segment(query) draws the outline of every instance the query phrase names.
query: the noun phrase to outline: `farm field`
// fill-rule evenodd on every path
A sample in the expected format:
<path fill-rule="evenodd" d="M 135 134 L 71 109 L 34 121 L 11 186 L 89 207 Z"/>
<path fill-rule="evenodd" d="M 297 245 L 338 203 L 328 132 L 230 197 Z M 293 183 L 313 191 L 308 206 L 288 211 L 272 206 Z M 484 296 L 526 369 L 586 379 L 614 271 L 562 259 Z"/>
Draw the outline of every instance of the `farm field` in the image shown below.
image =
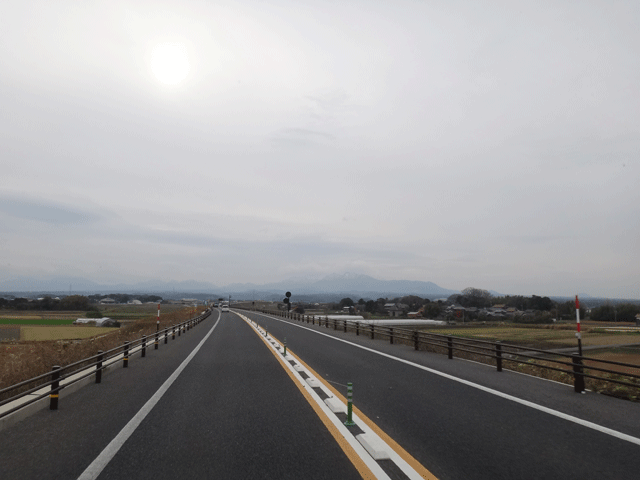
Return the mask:
<path fill-rule="evenodd" d="M 153 304 L 131 305 L 123 304 L 121 305 L 101 305 L 98 307 L 104 316 L 120 321 L 123 320 L 136 320 L 152 316 L 157 316 L 158 309 L 157 304 Z M 166 305 L 162 304 L 160 308 L 161 312 L 160 315 L 180 311 L 185 309 L 185 305 Z M 204 307 L 200 306 L 200 311 L 204 310 Z"/>
<path fill-rule="evenodd" d="M 113 328 L 86 326 L 24 326 L 21 327 L 20 338 L 21 341 L 37 341 L 60 340 L 69 340 L 89 338 L 98 335 L 104 335 L 119 328 Z"/>
<path fill-rule="evenodd" d="M 438 328 L 422 329 L 432 333 L 490 341 L 501 341 L 505 344 L 509 344 L 547 350 L 566 349 L 577 349 L 577 344 L 574 325 L 532 326 L 509 325 L 489 326 L 478 325 L 470 327 Z M 638 365 L 640 364 L 640 331 L 608 331 L 608 324 L 592 324 L 583 324 L 582 333 L 582 343 L 584 350 L 584 356 Z M 639 345 L 638 347 L 622 347 L 622 345 Z"/>
<path fill-rule="evenodd" d="M 545 349 L 571 348 L 576 346 L 575 327 L 563 327 L 557 328 L 543 327 L 525 327 L 513 325 L 515 326 L 475 326 L 467 328 L 428 328 L 422 330 L 432 333 L 491 341 L 500 341 L 507 343 Z M 640 343 L 640 332 L 627 331 L 613 332 L 599 326 L 595 327 L 591 326 L 582 328 L 582 346 L 616 345 Z"/>
<path fill-rule="evenodd" d="M 0 325 L 70 325 L 79 317 L 69 318 L 32 318 L 0 317 Z"/>

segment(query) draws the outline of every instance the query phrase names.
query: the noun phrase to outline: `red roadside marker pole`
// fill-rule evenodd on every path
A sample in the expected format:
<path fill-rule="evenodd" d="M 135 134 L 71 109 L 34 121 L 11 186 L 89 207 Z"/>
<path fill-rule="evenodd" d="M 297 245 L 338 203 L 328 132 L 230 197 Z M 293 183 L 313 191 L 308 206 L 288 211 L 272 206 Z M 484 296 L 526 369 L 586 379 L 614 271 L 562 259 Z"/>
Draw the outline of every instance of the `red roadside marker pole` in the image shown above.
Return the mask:
<path fill-rule="evenodd" d="M 582 356 L 581 332 L 580 323 L 580 307 L 579 302 L 578 295 L 575 296 L 576 315 L 577 323 L 577 327 L 576 338 L 578 339 L 578 343 L 579 355 Z"/>

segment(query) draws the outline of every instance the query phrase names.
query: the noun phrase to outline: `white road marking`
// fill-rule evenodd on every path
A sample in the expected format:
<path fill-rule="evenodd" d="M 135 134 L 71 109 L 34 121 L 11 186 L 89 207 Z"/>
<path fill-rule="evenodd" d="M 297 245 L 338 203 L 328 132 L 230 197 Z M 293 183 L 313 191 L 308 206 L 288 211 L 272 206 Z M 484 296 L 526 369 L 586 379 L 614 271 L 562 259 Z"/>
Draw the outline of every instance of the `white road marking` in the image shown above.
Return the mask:
<path fill-rule="evenodd" d="M 95 480 L 127 440 L 133 433 L 162 397 L 190 362 L 213 332 L 222 317 L 218 311 L 218 318 L 214 325 L 197 346 L 138 412 L 125 426 L 118 434 L 85 470 L 78 478 L 78 480 Z"/>
<path fill-rule="evenodd" d="M 640 445 L 640 438 L 635 437 L 564 413 L 496 390 L 432 369 L 428 367 L 363 346 L 307 327 L 273 317 L 268 316 L 268 318 L 275 320 L 319 334 L 364 350 L 420 369 L 463 384 L 497 396 L 526 406 L 574 423 L 634 444 Z M 266 316 L 265 314 L 258 314 Z"/>

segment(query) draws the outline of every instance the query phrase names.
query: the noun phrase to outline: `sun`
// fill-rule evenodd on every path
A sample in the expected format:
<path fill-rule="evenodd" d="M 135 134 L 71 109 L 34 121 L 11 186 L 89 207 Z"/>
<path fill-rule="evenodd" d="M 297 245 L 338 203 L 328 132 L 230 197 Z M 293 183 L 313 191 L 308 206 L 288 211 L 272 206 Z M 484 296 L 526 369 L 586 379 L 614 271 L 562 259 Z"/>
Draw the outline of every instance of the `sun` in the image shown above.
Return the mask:
<path fill-rule="evenodd" d="M 169 85 L 176 85 L 185 79 L 189 73 L 190 69 L 190 64 L 186 49 L 184 45 L 177 43 L 164 43 L 156 46 L 153 50 L 151 56 L 151 68 L 154 74 L 160 82 Z"/>

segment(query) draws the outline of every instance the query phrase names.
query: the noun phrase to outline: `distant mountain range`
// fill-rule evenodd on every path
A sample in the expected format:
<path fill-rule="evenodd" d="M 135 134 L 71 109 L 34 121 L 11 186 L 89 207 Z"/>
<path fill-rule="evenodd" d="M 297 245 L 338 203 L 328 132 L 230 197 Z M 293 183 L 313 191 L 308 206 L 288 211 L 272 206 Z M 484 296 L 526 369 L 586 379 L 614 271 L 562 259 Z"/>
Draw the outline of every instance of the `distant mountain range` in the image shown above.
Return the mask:
<path fill-rule="evenodd" d="M 104 293 L 199 293 L 224 296 L 231 295 L 235 298 L 264 298 L 273 296 L 280 297 L 287 291 L 293 292 L 296 296 L 337 295 L 373 298 L 408 295 L 412 294 L 424 297 L 446 297 L 459 291 L 442 288 L 433 282 L 400 280 L 380 280 L 367 275 L 346 273 L 330 275 L 320 279 L 292 278 L 284 281 L 266 284 L 240 283 L 218 286 L 209 282 L 199 281 L 164 282 L 151 280 L 132 284 L 123 283 L 113 284 L 102 284 L 79 277 L 54 276 L 37 278 L 29 277 L 17 277 L 0 280 L 0 291 L 9 293 L 14 292 Z"/>

